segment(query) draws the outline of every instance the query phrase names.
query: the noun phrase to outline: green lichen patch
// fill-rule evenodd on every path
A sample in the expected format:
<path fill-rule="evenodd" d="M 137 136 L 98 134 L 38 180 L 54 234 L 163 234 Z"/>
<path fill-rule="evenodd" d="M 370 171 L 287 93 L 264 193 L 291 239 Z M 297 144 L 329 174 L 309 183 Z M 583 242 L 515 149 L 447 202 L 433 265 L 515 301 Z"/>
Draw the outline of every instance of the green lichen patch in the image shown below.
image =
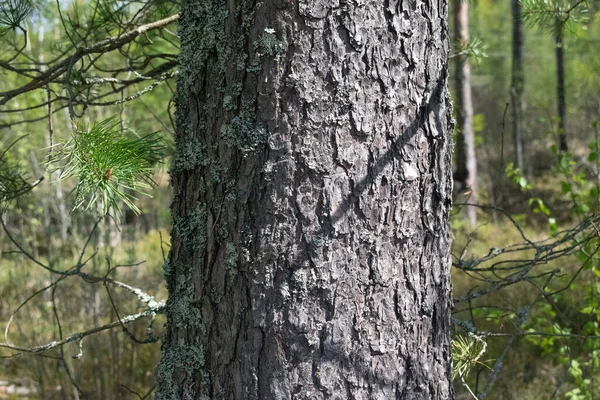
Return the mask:
<path fill-rule="evenodd" d="M 156 400 L 181 400 L 180 395 L 174 390 L 177 386 L 173 380 L 173 375 L 180 377 L 182 372 L 186 379 L 189 383 L 189 387 L 184 388 L 184 394 L 186 391 L 190 395 L 195 392 L 194 387 L 194 377 L 198 372 L 203 370 L 205 363 L 204 350 L 202 344 L 198 344 L 185 346 L 179 345 L 165 346 L 163 356 L 157 368 L 157 372 L 159 385 L 156 396 Z"/>
<path fill-rule="evenodd" d="M 193 285 L 188 281 L 183 279 L 181 280 L 186 287 L 183 292 L 178 294 L 174 299 L 168 301 L 167 308 L 170 314 L 172 323 L 175 326 L 179 328 L 196 328 L 205 333 L 205 329 L 200 311 L 195 304 L 193 289 Z"/>
<path fill-rule="evenodd" d="M 196 243 L 199 240 L 198 235 L 204 230 L 207 214 L 205 206 L 198 204 L 194 209 L 186 215 L 179 216 L 174 219 L 174 229 L 179 237 L 183 238 L 192 237 Z"/>
<path fill-rule="evenodd" d="M 240 96 L 242 89 L 242 84 L 239 82 L 237 82 L 232 84 L 226 89 L 225 93 L 226 93 L 223 97 L 223 109 L 226 111 L 234 111 L 237 107 L 237 103 L 236 99 Z"/>
<path fill-rule="evenodd" d="M 227 36 L 224 27 L 228 12 L 225 2 L 217 0 L 205 0 L 196 3 L 182 14 L 180 21 L 181 50 L 180 57 L 181 70 L 178 82 L 178 92 L 182 94 L 189 91 L 197 82 L 199 75 L 198 71 L 206 67 L 208 59 L 213 56 L 215 49 L 227 49 L 223 42 Z M 186 99 L 181 96 L 182 101 Z"/>
<path fill-rule="evenodd" d="M 233 111 L 235 108 L 235 103 L 233 97 L 230 95 L 225 95 L 223 98 L 223 109 L 227 111 Z"/>
<path fill-rule="evenodd" d="M 275 30 L 271 28 L 266 28 L 262 33 L 258 40 L 254 44 L 254 49 L 259 57 L 270 56 L 268 57 L 277 58 L 284 48 L 282 42 L 277 39 Z"/>
<path fill-rule="evenodd" d="M 211 162 L 209 174 L 210 172 L 210 183 L 218 183 L 222 182 L 222 181 L 226 175 L 227 171 L 227 168 L 220 162 L 216 160 L 215 159 L 212 163 Z"/>
<path fill-rule="evenodd" d="M 254 60 L 246 67 L 246 71 L 249 73 L 256 74 L 260 73 L 262 70 L 262 68 L 259 61 L 258 60 Z"/>
<path fill-rule="evenodd" d="M 172 169 L 176 171 L 185 170 L 192 170 L 200 166 L 204 166 L 208 165 L 210 161 L 208 155 L 205 144 L 199 140 L 187 140 L 180 144 L 176 149 L 173 159 Z"/>
<path fill-rule="evenodd" d="M 244 155 L 244 156 L 253 151 L 261 144 L 267 143 L 267 130 L 258 126 L 248 119 L 238 116 L 232 118 L 230 123 L 222 126 L 221 131 L 221 136 L 222 138 L 228 146 L 238 148 Z"/>
<path fill-rule="evenodd" d="M 203 252 L 206 241 L 206 234 L 207 214 L 205 206 L 197 205 L 195 209 L 190 212 L 186 215 L 175 216 L 173 222 L 173 237 L 181 239 L 182 249 L 187 254 L 193 254 L 195 258 L 200 256 Z M 189 268 L 191 271 L 194 267 L 192 261 L 194 260 L 189 260 Z M 184 271 L 187 273 L 190 271 Z"/>
<path fill-rule="evenodd" d="M 233 277 L 237 276 L 238 268 L 238 262 L 239 254 L 236 245 L 229 241 L 226 245 L 226 266 L 228 274 Z"/>

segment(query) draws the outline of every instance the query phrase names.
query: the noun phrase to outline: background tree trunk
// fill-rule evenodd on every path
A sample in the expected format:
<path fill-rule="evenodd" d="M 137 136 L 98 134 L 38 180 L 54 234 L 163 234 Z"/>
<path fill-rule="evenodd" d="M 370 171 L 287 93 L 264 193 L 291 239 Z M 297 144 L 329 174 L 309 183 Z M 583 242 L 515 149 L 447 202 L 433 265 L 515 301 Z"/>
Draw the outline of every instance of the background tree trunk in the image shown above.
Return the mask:
<path fill-rule="evenodd" d="M 457 144 L 456 155 L 457 167 L 454 178 L 460 183 L 459 191 L 467 194 L 469 203 L 476 203 L 478 199 L 477 186 L 477 166 L 473 127 L 473 111 L 471 89 L 471 73 L 469 60 L 467 55 L 460 55 L 456 57 L 455 80 L 455 99 L 457 122 L 457 134 L 456 138 Z M 455 40 L 457 44 L 467 45 L 469 41 L 469 30 L 468 1 L 464 0 L 454 0 L 454 20 Z M 467 216 L 472 226 L 476 225 L 476 207 L 466 207 Z"/>
<path fill-rule="evenodd" d="M 172 245 L 165 273 L 169 291 L 167 331 L 158 372 L 157 399 L 451 399 L 450 303 L 449 214 L 451 202 L 451 158 L 452 132 L 447 84 L 448 35 L 446 2 L 290 0 L 183 0 L 181 22 L 181 66 L 176 97 L 176 149 L 171 174 L 174 195 Z"/>
<path fill-rule="evenodd" d="M 555 53 L 556 57 L 557 79 L 557 95 L 558 117 L 558 133 L 560 150 L 564 152 L 568 151 L 568 148 L 566 138 L 566 111 L 565 88 L 564 63 L 564 59 L 563 36 L 562 27 L 558 27 L 555 39 L 556 51 Z"/>
<path fill-rule="evenodd" d="M 523 116 L 523 101 L 524 79 L 524 61 L 523 63 L 524 47 L 523 22 L 522 20 L 520 0 L 511 0 L 512 18 L 513 25 L 512 36 L 512 62 L 511 85 L 511 93 L 513 116 L 512 125 L 514 148 L 514 158 L 516 167 L 525 173 L 527 167 L 524 160 L 525 146 L 524 147 Z"/>

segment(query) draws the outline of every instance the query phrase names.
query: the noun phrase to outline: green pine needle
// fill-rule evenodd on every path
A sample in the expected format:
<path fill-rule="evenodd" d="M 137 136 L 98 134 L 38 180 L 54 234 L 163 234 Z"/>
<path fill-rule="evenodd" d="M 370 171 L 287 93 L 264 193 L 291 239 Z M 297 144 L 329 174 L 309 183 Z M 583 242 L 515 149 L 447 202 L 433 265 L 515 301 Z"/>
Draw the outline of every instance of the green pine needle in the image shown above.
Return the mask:
<path fill-rule="evenodd" d="M 15 146 L 20 140 L 24 139 L 27 135 L 20 137 L 6 146 L 0 146 L 0 215 L 6 210 L 10 202 L 20 196 L 30 191 L 34 186 L 29 183 L 25 180 L 26 172 L 19 162 L 9 155 L 9 150 Z"/>
<path fill-rule="evenodd" d="M 454 378 L 459 377 L 463 378 L 467 376 L 469 371 L 477 364 L 482 365 L 488 368 L 490 368 L 479 360 L 486 350 L 487 344 L 482 338 L 474 335 L 464 336 L 458 334 L 452 343 L 453 377 Z"/>
<path fill-rule="evenodd" d="M 554 37 L 561 36 L 566 32 L 573 32 L 575 24 L 587 22 L 587 11 L 586 2 L 577 0 L 570 1 L 560 0 L 520 0 L 522 8 L 523 18 L 530 26 L 536 26 L 540 29 L 550 32 Z"/>
<path fill-rule="evenodd" d="M 96 208 L 105 216 L 112 208 L 117 218 L 121 212 L 119 203 L 122 202 L 137 214 L 142 213 L 135 204 L 136 194 L 148 195 L 145 191 L 155 185 L 152 179 L 156 164 L 163 159 L 165 152 L 164 142 L 160 135 L 156 132 L 140 136 L 134 134 L 121 132 L 119 119 L 112 117 L 87 127 L 78 124 L 70 141 L 65 144 L 59 152 L 65 162 L 61 178 L 78 177 L 74 190 L 75 198 L 73 210 L 81 208 L 85 210 Z"/>
<path fill-rule="evenodd" d="M 487 46 L 483 43 L 481 39 L 476 37 L 472 37 L 469 41 L 465 42 L 457 41 L 454 45 L 454 51 L 450 58 L 460 57 L 470 62 L 475 65 L 478 65 L 483 59 L 488 57 L 486 52 Z"/>
<path fill-rule="evenodd" d="M 19 28 L 25 19 L 31 12 L 33 8 L 30 0 L 0 0 L 0 31 L 4 32 L 7 30 Z"/>
<path fill-rule="evenodd" d="M 0 158 L 0 214 L 5 211 L 10 201 L 22 195 L 31 190 L 32 186 L 24 179 L 25 171 L 17 164 L 9 161 L 4 158 Z"/>

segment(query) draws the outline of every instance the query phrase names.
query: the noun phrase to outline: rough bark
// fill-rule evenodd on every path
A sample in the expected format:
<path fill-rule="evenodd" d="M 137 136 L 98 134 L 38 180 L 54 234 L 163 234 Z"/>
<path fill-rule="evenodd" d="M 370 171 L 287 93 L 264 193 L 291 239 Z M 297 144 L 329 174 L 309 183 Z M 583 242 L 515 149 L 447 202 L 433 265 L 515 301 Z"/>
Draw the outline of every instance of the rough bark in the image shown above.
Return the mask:
<path fill-rule="evenodd" d="M 456 127 L 457 131 L 456 142 L 456 157 L 457 167 L 454 177 L 460 185 L 459 192 L 466 192 L 470 203 L 477 203 L 478 198 L 477 187 L 477 166 L 473 126 L 473 111 L 471 87 L 471 71 L 468 56 L 460 55 L 456 57 L 455 84 Z M 469 30 L 468 1 L 464 0 L 455 0 L 454 5 L 454 37 L 455 43 L 467 44 L 469 40 Z M 472 226 L 476 225 L 476 207 L 466 207 L 467 216 Z"/>
<path fill-rule="evenodd" d="M 564 63 L 564 58 L 563 35 L 562 28 L 558 28 L 555 39 L 555 50 L 557 74 L 557 97 L 558 119 L 558 133 L 560 150 L 564 152 L 568 151 L 568 148 L 566 138 L 567 133 L 565 128 L 566 124 L 566 111 L 565 88 Z"/>
<path fill-rule="evenodd" d="M 524 154 L 525 151 L 523 125 L 523 101 L 524 79 L 524 44 L 523 23 L 521 9 L 520 0 L 511 0 L 512 20 L 513 24 L 512 35 L 512 59 L 511 90 L 512 108 L 513 114 L 512 125 L 514 148 L 514 161 L 516 166 L 522 171 L 526 171 L 527 166 L 525 165 Z"/>
<path fill-rule="evenodd" d="M 176 97 L 176 149 L 171 174 L 174 196 L 171 208 L 173 217 L 172 245 L 165 273 L 168 288 L 167 329 L 158 375 L 157 399 L 451 399 L 449 237 L 452 131 L 447 88 L 447 1 L 237 0 L 183 0 L 181 22 L 181 66 Z"/>

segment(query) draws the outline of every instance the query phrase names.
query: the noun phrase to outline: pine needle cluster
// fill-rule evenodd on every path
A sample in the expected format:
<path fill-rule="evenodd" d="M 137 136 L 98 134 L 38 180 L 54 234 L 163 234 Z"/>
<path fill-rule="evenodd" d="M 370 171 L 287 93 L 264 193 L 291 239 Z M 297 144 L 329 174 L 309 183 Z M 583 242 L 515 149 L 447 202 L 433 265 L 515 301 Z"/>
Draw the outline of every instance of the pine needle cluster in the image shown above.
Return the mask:
<path fill-rule="evenodd" d="M 571 2 L 562 0 L 521 0 L 522 11 L 523 19 L 532 26 L 536 26 L 540 29 L 549 32 L 555 37 L 563 35 L 565 31 L 573 32 L 575 24 L 587 21 L 587 9 L 585 0 L 579 0 Z"/>
<path fill-rule="evenodd" d="M 141 212 L 134 202 L 137 194 L 148 195 L 147 190 L 154 186 L 153 176 L 156 165 L 165 157 L 165 145 L 162 137 L 156 132 L 139 136 L 129 131 L 122 132 L 120 121 L 113 116 L 88 127 L 80 124 L 76 126 L 70 140 L 58 150 L 59 158 L 64 163 L 61 179 L 76 177 L 77 181 L 74 191 L 75 197 L 73 209 L 82 208 L 89 211 L 95 208 L 105 216 L 112 208 L 117 218 L 121 211 L 120 206 L 121 202 L 138 214 Z"/>
<path fill-rule="evenodd" d="M 452 342 L 453 377 L 454 378 L 459 377 L 463 378 L 467 376 L 470 369 L 478 364 L 488 367 L 480 361 L 480 359 L 486 351 L 487 343 L 482 339 L 477 336 L 473 335 L 466 336 L 462 335 L 457 335 Z"/>
<path fill-rule="evenodd" d="M 32 12 L 33 8 L 31 1 L 27 0 L 0 0 L 0 35 L 14 29 L 21 28 L 21 25 L 26 17 Z"/>
<path fill-rule="evenodd" d="M 454 51 L 450 58 L 461 57 L 463 61 L 468 61 L 473 64 L 478 65 L 483 59 L 488 57 L 486 50 L 487 48 L 480 38 L 474 37 L 465 42 L 459 41 L 454 42 Z"/>

